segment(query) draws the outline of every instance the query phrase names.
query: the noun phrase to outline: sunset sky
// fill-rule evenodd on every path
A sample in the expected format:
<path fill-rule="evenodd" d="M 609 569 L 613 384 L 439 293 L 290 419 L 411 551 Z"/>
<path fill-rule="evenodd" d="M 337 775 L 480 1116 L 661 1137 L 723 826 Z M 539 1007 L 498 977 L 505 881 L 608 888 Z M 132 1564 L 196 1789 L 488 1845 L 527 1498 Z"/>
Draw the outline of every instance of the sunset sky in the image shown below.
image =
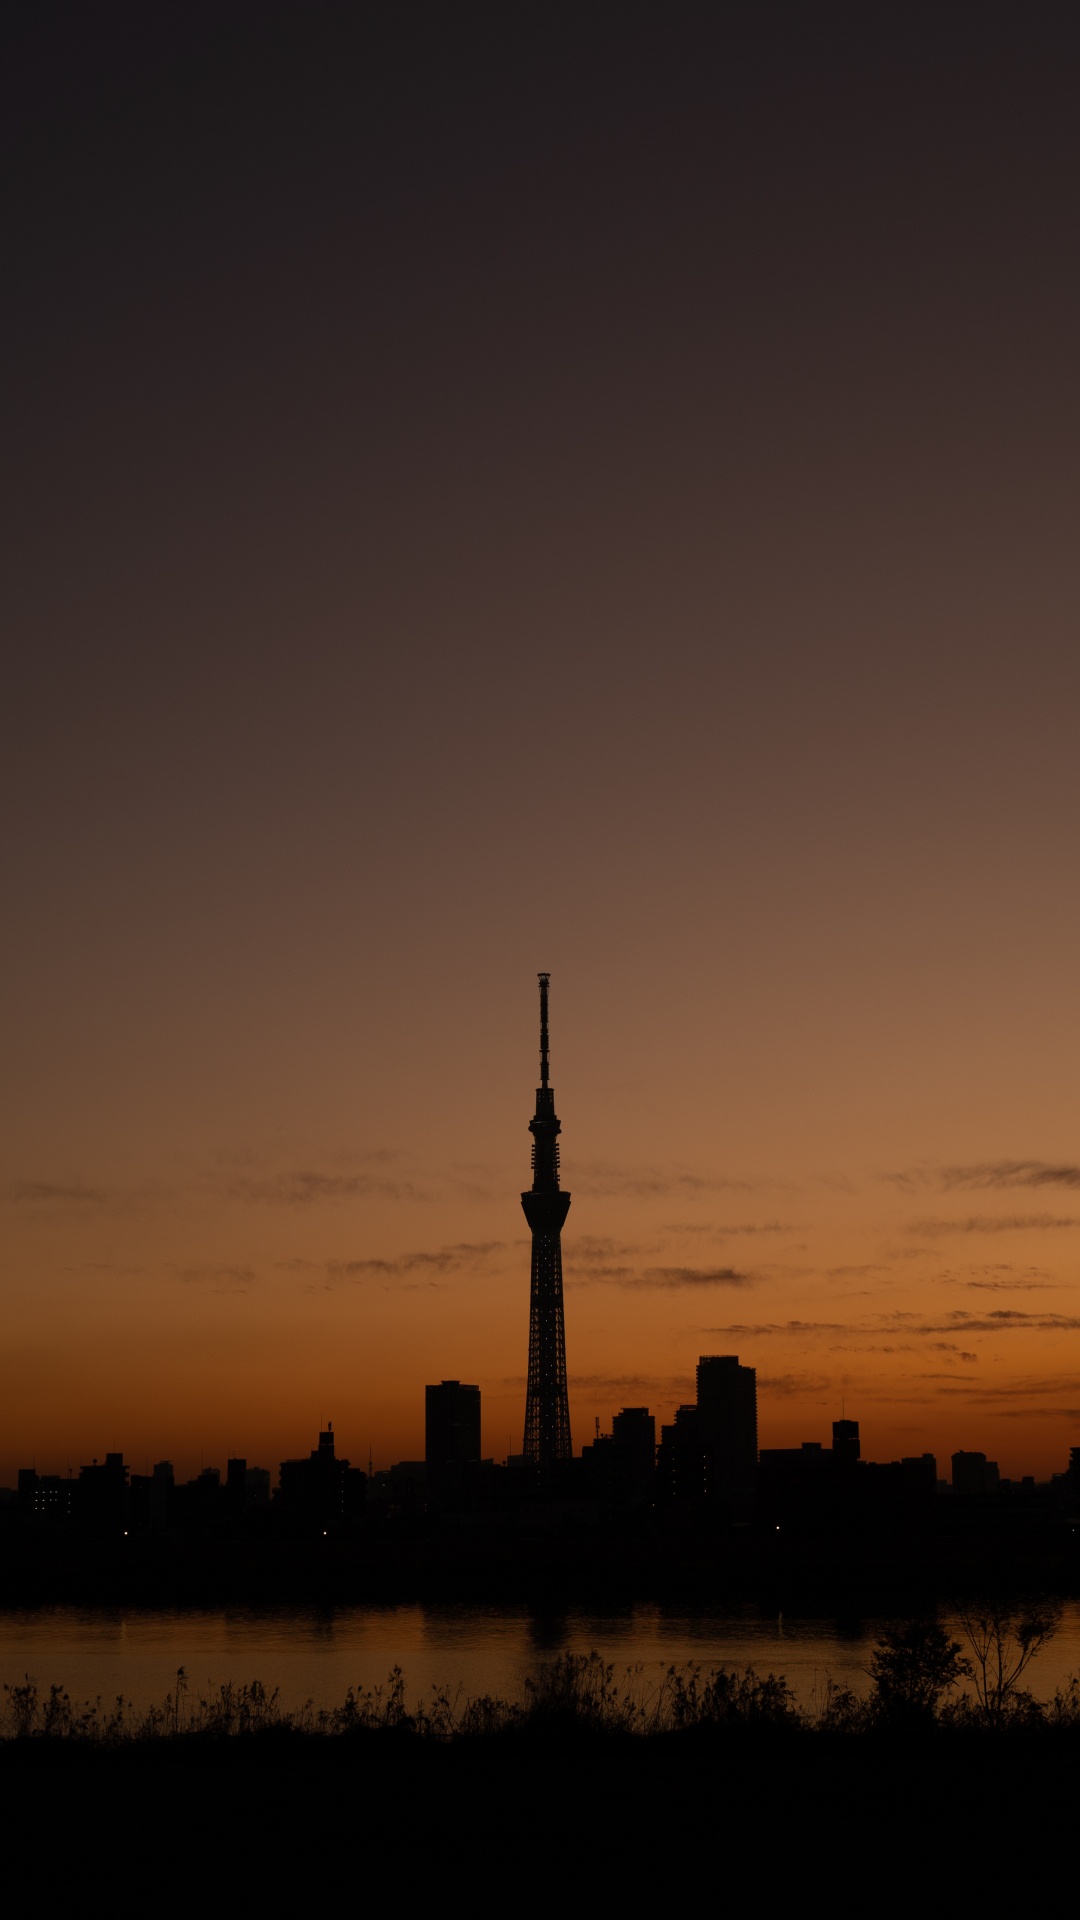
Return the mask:
<path fill-rule="evenodd" d="M 311 1447 L 328 1416 L 354 1463 L 422 1455 L 424 1383 L 453 1376 L 481 1384 L 486 1454 L 521 1450 L 530 1256 L 522 1209 L 537 1072 L 537 969 L 551 969 L 552 1067 L 571 1210 L 562 1242 L 574 1445 L 628 1402 L 670 1419 L 703 1353 L 731 1352 L 758 1369 L 761 1445 L 824 1439 L 843 1402 L 871 1458 L 978 1446 L 1011 1473 L 1059 1471 L 1080 1438 L 1080 896 L 1080 563 L 1080 11 L 1063 5 L 215 5 L 13 8 L 3 25 L 5 787 L 0 1485 L 122 1448 L 131 1462 L 268 1464 Z"/>

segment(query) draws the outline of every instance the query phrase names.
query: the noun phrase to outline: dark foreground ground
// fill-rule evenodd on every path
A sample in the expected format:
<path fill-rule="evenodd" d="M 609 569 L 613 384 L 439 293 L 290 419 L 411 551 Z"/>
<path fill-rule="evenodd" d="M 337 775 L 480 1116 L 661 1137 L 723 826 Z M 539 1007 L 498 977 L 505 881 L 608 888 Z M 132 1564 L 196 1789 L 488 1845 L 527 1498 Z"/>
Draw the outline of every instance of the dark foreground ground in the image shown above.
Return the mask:
<path fill-rule="evenodd" d="M 610 1912 L 612 1906 L 719 1914 L 741 1901 L 770 1913 L 783 1903 L 892 1913 L 913 1905 L 932 1913 L 1057 1902 L 1073 1876 L 1080 1741 L 1051 1735 L 908 1738 L 787 1733 L 718 1738 L 707 1732 L 647 1739 L 619 1736 L 483 1737 L 442 1746 L 389 1732 L 324 1739 L 288 1735 L 218 1742 L 160 1741 L 108 1750 L 30 1740 L 0 1744 L 4 1877 L 18 1907 L 51 1913 L 78 1904 L 113 1911 L 408 1911 L 436 1900 L 454 1913 Z"/>

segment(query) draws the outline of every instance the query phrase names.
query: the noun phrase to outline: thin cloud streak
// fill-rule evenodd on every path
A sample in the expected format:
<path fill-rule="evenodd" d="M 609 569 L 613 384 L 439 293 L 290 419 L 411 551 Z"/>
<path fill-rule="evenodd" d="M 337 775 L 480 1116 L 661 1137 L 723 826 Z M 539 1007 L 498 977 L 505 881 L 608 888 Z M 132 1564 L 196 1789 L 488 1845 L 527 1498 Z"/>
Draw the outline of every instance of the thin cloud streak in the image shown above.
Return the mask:
<path fill-rule="evenodd" d="M 758 1384 L 760 1389 L 778 1397 L 784 1398 L 831 1393 L 835 1384 L 829 1376 L 788 1373 L 777 1375 L 760 1374 Z"/>
<path fill-rule="evenodd" d="M 783 1323 L 736 1323 L 699 1329 L 701 1336 L 754 1338 L 778 1335 L 804 1335 L 817 1334 L 856 1335 L 861 1329 L 837 1323 L 791 1320 Z M 876 1332 L 880 1333 L 882 1329 L 877 1327 Z"/>
<path fill-rule="evenodd" d="M 656 1267 L 637 1269 L 627 1267 L 611 1266 L 597 1268 L 568 1280 L 568 1284 L 582 1287 L 594 1284 L 610 1284 L 632 1289 L 665 1289 L 722 1287 L 749 1288 L 758 1284 L 753 1274 L 730 1268 Z"/>
<path fill-rule="evenodd" d="M 219 1293 L 248 1292 L 255 1281 L 256 1275 L 252 1268 L 206 1264 L 183 1267 L 166 1266 L 166 1273 L 186 1286 L 198 1285 L 209 1286 L 210 1290 Z"/>
<path fill-rule="evenodd" d="M 9 1200 L 17 1205 L 45 1205 L 60 1204 L 101 1206 L 107 1203 L 109 1196 L 103 1189 L 77 1184 L 66 1184 L 37 1181 L 20 1181 L 12 1184 L 8 1191 Z"/>
<path fill-rule="evenodd" d="M 959 1234 L 992 1234 L 1006 1232 L 1055 1231 L 1075 1229 L 1080 1225 L 1080 1219 L 1042 1214 L 1019 1216 L 976 1216 L 958 1220 L 936 1217 L 912 1223 L 907 1231 L 922 1237 L 938 1237 Z"/>
<path fill-rule="evenodd" d="M 578 1392 L 588 1391 L 621 1395 L 640 1394 L 661 1398 L 690 1394 L 694 1391 L 694 1382 L 690 1376 L 660 1376 L 645 1374 L 615 1374 L 596 1373 L 581 1375 L 571 1375 L 568 1380 L 569 1387 Z"/>
<path fill-rule="evenodd" d="M 459 1243 L 431 1251 L 415 1251 L 392 1258 L 364 1257 L 348 1260 L 327 1260 L 322 1268 L 332 1280 L 399 1279 L 426 1272 L 443 1275 L 486 1263 L 494 1255 L 506 1250 L 506 1243 L 493 1241 L 481 1243 Z"/>
<path fill-rule="evenodd" d="M 1009 1159 L 960 1165 L 933 1166 L 924 1165 L 883 1175 L 889 1182 L 906 1190 L 929 1186 L 945 1192 L 967 1190 L 1038 1190 L 1056 1187 L 1080 1189 L 1080 1166 L 1069 1162 L 1052 1163 L 1034 1159 Z"/>
<path fill-rule="evenodd" d="M 655 1287 L 720 1287 L 749 1288 L 757 1283 L 752 1274 L 728 1267 L 703 1269 L 688 1267 L 657 1267 L 645 1269 L 639 1277 L 638 1285 Z"/>
<path fill-rule="evenodd" d="M 1054 1282 L 1023 1279 L 1013 1280 L 969 1280 L 958 1283 L 969 1289 L 999 1292 L 1060 1290 L 1059 1286 Z"/>
<path fill-rule="evenodd" d="M 726 1177 L 703 1176 L 687 1171 L 636 1171 L 593 1162 L 575 1167 L 572 1185 L 576 1192 L 594 1197 L 628 1195 L 650 1197 L 679 1193 L 687 1194 L 723 1191 L 753 1191 L 753 1183 Z"/>
<path fill-rule="evenodd" d="M 298 1170 L 265 1177 L 240 1176 L 228 1182 L 227 1191 L 231 1198 L 250 1204 L 264 1204 L 300 1209 L 322 1204 L 375 1196 L 386 1198 L 416 1201 L 425 1199 L 426 1195 L 410 1183 L 384 1180 L 369 1174 L 331 1174 L 310 1170 Z"/>
<path fill-rule="evenodd" d="M 1080 1330 L 1080 1317 L 999 1309 L 979 1319 L 957 1308 L 944 1322 L 918 1322 L 914 1315 L 898 1313 L 869 1322 L 849 1324 L 794 1320 L 770 1323 L 735 1323 L 700 1330 L 709 1336 L 740 1338 L 802 1337 L 832 1334 L 848 1339 L 881 1338 L 891 1332 L 904 1339 L 958 1335 L 965 1337 L 978 1333 L 995 1334 L 1015 1332 L 1071 1332 Z"/>
<path fill-rule="evenodd" d="M 1059 1186 L 1080 1189 L 1080 1166 L 1069 1163 L 1049 1163 L 1033 1160 L 1011 1161 L 1006 1160 L 963 1167 L 946 1167 L 941 1170 L 942 1185 L 946 1190 L 959 1188 L 1036 1189 Z"/>

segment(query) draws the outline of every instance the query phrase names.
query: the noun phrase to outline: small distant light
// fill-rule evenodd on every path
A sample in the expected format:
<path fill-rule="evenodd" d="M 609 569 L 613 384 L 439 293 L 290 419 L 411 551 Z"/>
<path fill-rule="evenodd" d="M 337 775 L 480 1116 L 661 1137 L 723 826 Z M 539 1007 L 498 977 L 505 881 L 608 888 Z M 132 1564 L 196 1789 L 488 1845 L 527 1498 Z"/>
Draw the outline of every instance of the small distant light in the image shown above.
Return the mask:
<path fill-rule="evenodd" d="M 128 1530 L 124 1529 L 124 1536 L 122 1537 L 128 1537 Z"/>
<path fill-rule="evenodd" d="M 777 1524 L 775 1528 L 776 1532 L 781 1530 L 779 1524 Z"/>
<path fill-rule="evenodd" d="M 327 1530 L 323 1530 L 323 1538 L 328 1537 L 327 1532 Z"/>

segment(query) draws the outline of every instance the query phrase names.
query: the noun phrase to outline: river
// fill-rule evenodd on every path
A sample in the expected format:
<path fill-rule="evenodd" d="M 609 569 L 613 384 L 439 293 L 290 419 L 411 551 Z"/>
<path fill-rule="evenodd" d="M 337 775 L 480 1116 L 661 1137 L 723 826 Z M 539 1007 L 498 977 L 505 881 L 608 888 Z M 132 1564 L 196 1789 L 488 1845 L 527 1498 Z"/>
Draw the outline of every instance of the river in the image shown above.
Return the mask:
<path fill-rule="evenodd" d="M 553 1618 L 522 1610 L 406 1605 L 394 1607 L 351 1607 L 322 1612 L 312 1609 L 121 1610 L 56 1607 L 0 1612 L 0 1681 L 8 1685 L 32 1678 L 42 1691 L 60 1683 L 76 1701 L 124 1697 L 140 1710 L 164 1699 L 183 1666 L 192 1695 L 214 1691 L 223 1683 L 259 1681 L 278 1690 L 284 1708 L 336 1706 L 351 1685 L 365 1689 L 384 1685 L 394 1667 L 402 1668 L 409 1705 L 438 1687 L 461 1699 L 487 1694 L 520 1701 L 530 1669 L 562 1652 L 598 1652 L 622 1674 L 630 1668 L 642 1692 L 657 1684 L 668 1666 L 695 1663 L 709 1670 L 721 1664 L 785 1676 L 803 1707 L 814 1709 L 830 1683 L 866 1692 L 869 1657 L 881 1623 L 873 1620 L 846 1623 L 754 1613 L 690 1616 L 648 1605 L 604 1616 L 570 1611 Z M 1080 1670 L 1080 1602 L 1066 1604 L 1057 1633 L 1033 1662 L 1024 1681 L 1039 1698 L 1048 1698 Z M 957 1622 L 943 1616 L 958 1638 L 964 1638 Z"/>

